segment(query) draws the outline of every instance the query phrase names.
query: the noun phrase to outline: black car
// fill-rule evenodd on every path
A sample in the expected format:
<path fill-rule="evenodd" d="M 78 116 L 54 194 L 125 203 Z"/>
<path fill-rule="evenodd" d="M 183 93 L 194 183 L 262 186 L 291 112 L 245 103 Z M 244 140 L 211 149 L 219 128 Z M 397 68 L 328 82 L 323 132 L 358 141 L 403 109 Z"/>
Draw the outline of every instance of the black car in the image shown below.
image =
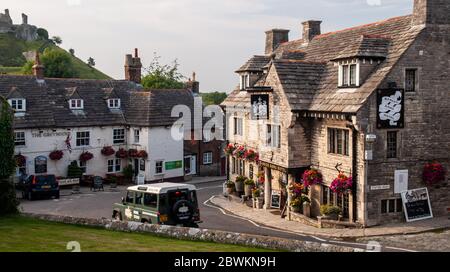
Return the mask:
<path fill-rule="evenodd" d="M 20 187 L 22 191 L 22 198 L 30 200 L 33 200 L 39 197 L 47 196 L 48 197 L 54 197 L 59 200 L 60 194 L 60 190 L 59 185 L 55 176 L 53 175 L 29 175 L 25 180 L 21 181 Z"/>

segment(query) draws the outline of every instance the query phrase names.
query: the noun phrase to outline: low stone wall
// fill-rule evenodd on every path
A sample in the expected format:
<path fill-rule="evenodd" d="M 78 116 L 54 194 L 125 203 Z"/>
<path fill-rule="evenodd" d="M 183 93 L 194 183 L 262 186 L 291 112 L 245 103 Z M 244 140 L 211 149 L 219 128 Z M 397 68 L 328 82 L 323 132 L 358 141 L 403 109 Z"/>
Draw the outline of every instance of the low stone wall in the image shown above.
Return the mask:
<path fill-rule="evenodd" d="M 108 219 L 100 219 L 78 218 L 66 216 L 31 214 L 24 214 L 26 216 L 37 219 L 68 224 L 79 225 L 104 228 L 109 230 L 129 232 L 149 233 L 155 235 L 185 240 L 202 241 L 231 244 L 244 246 L 255 247 L 296 252 L 352 252 L 356 250 L 352 248 L 322 243 L 318 243 L 285 239 L 260 236 L 212 230 L 191 228 L 185 228 L 170 226 L 145 224 L 134 222 L 113 221 Z"/>

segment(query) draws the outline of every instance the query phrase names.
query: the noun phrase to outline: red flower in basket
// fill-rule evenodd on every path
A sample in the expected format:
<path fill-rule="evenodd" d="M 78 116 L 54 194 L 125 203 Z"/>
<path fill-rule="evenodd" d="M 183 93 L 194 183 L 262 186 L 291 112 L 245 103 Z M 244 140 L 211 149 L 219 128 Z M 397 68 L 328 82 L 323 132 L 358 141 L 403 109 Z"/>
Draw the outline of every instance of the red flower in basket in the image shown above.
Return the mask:
<path fill-rule="evenodd" d="M 26 164 L 26 157 L 20 154 L 18 155 L 16 155 L 15 158 L 16 163 L 18 167 L 24 167 Z"/>
<path fill-rule="evenodd" d="M 259 155 L 254 150 L 250 149 L 251 150 L 247 150 L 244 154 L 245 159 L 249 161 L 256 161 L 256 163 L 259 159 Z"/>
<path fill-rule="evenodd" d="M 342 173 L 340 173 L 337 178 L 333 181 L 330 187 L 331 190 L 335 193 L 342 194 L 351 189 L 353 185 L 353 180 L 351 176 L 349 177 Z"/>
<path fill-rule="evenodd" d="M 115 154 L 116 153 L 114 149 L 110 146 L 106 146 L 102 148 L 101 153 L 105 156 L 111 156 Z"/>
<path fill-rule="evenodd" d="M 427 163 L 424 168 L 423 175 L 423 180 L 427 185 L 431 186 L 439 183 L 445 181 L 445 177 L 446 171 L 443 166 L 442 164 L 435 162 L 431 163 Z"/>
<path fill-rule="evenodd" d="M 62 159 L 64 155 L 63 151 L 59 150 L 56 150 L 54 151 L 49 154 L 49 158 L 54 161 L 58 161 Z"/>
<path fill-rule="evenodd" d="M 224 151 L 226 155 L 233 155 L 234 150 L 235 152 L 236 146 L 232 144 L 228 144 L 225 148 Z"/>
<path fill-rule="evenodd" d="M 94 155 L 93 157 L 93 154 L 87 151 L 85 152 L 83 152 L 80 156 L 80 161 L 81 161 L 85 162 L 90 160 L 93 159 Z"/>
<path fill-rule="evenodd" d="M 138 157 L 141 158 L 145 159 L 148 158 L 148 153 L 144 150 L 142 150 L 138 152 Z"/>
<path fill-rule="evenodd" d="M 119 158 L 124 159 L 128 157 L 128 153 L 125 149 L 121 148 L 116 152 L 116 157 Z"/>
<path fill-rule="evenodd" d="M 246 150 L 244 146 L 239 146 L 233 153 L 234 156 L 236 156 L 236 158 L 240 159 L 244 159 L 245 157 Z"/>
<path fill-rule="evenodd" d="M 138 154 L 138 150 L 136 149 L 129 149 L 128 154 L 129 157 L 131 158 L 135 158 L 139 157 Z"/>
<path fill-rule="evenodd" d="M 305 171 L 303 175 L 303 183 L 305 187 L 309 187 L 309 186 L 317 184 L 322 184 L 323 180 L 323 177 L 321 173 L 316 169 L 311 169 L 306 171 Z"/>

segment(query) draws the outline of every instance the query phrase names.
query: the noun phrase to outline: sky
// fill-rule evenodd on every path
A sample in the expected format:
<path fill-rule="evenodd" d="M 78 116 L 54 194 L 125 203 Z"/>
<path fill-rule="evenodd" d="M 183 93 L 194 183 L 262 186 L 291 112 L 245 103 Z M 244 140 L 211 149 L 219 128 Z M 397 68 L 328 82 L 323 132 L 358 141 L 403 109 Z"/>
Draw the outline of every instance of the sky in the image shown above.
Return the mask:
<path fill-rule="evenodd" d="M 176 58 L 180 66 L 180 72 L 189 79 L 195 70 L 202 92 L 220 91 L 229 92 L 238 85 L 238 77 L 234 72 L 253 55 L 264 54 L 265 31 L 274 28 L 290 29 L 290 41 L 301 38 L 301 22 L 312 19 L 322 21 L 322 33 L 338 30 L 412 13 L 413 0 L 125 0 L 1 0 L 0 10 L 9 9 L 14 23 L 21 23 L 21 13 L 28 14 L 29 23 L 47 29 L 51 36 L 60 36 L 63 41 L 62 47 L 66 49 L 75 48 L 75 54 L 84 61 L 93 56 L 97 68 L 116 79 L 124 79 L 124 62 L 125 54 L 130 54 L 138 47 L 143 64 L 148 67 L 155 53 L 160 56 L 162 63 L 171 64 Z"/>

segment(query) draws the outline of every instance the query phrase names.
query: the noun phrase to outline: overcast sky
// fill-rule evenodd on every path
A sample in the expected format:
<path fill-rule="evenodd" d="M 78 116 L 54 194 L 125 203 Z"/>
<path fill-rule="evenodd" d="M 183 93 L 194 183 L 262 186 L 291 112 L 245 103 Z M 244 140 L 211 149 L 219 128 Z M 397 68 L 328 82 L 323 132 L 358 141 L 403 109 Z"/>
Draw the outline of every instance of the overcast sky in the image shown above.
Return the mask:
<path fill-rule="evenodd" d="M 291 40 L 300 38 L 300 22 L 311 19 L 322 20 L 322 31 L 327 32 L 412 13 L 413 0 L 125 0 L 1 0 L 0 10 L 8 8 L 15 23 L 20 23 L 22 11 L 29 16 L 29 23 L 49 30 L 50 36 L 57 35 L 62 37 L 64 49 L 74 48 L 77 56 L 84 60 L 91 56 L 96 60 L 97 68 L 117 79 L 123 79 L 124 54 L 132 52 L 135 47 L 139 48 L 144 66 L 148 66 L 155 51 L 162 57 L 162 62 L 168 63 L 178 58 L 181 72 L 188 77 L 195 71 L 203 91 L 230 91 L 239 83 L 235 72 L 251 55 L 264 53 L 265 31 L 272 28 L 283 28 L 291 30 L 290 35 Z"/>

